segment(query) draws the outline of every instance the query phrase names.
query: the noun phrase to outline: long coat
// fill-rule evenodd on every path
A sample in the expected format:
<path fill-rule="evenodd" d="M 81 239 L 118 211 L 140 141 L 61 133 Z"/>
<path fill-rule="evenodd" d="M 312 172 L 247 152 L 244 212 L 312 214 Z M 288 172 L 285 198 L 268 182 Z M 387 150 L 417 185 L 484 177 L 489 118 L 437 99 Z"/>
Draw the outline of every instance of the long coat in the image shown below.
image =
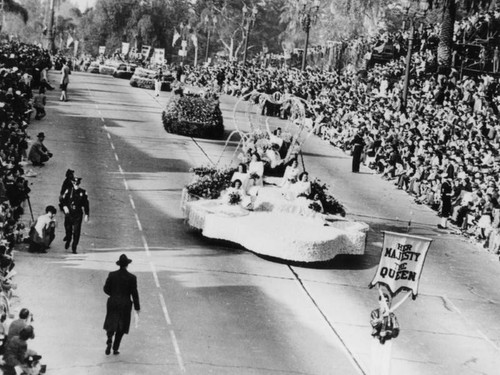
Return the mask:
<path fill-rule="evenodd" d="M 140 305 L 137 287 L 137 277 L 123 268 L 122 269 L 109 273 L 108 277 L 104 286 L 104 291 L 109 297 L 107 303 L 107 312 L 103 328 L 107 331 L 128 333 L 131 319 L 131 309 L 133 304 L 135 310 L 140 311 Z"/>

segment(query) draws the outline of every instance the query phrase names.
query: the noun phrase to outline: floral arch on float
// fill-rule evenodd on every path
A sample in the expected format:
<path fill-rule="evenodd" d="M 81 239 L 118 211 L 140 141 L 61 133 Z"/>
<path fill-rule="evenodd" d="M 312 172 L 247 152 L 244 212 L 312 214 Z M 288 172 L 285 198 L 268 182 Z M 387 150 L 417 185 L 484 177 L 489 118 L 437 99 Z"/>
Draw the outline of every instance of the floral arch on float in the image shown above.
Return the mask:
<path fill-rule="evenodd" d="M 369 228 L 367 224 L 346 219 L 344 206 L 333 197 L 325 183 L 307 174 L 301 150 L 303 145 L 315 131 L 315 124 L 308 114 L 315 112 L 305 100 L 291 95 L 269 95 L 254 91 L 240 98 L 233 110 L 234 131 L 230 134 L 217 161 L 211 165 L 192 168 L 193 180 L 183 190 L 181 205 L 185 220 L 190 227 L 200 231 L 204 237 L 234 242 L 255 253 L 273 258 L 300 263 L 312 263 L 328 261 L 340 254 L 363 255 L 365 250 L 366 234 Z M 280 121 L 273 131 L 267 114 L 280 110 L 280 117 L 286 117 L 286 121 Z M 222 160 L 228 164 L 221 167 Z"/>

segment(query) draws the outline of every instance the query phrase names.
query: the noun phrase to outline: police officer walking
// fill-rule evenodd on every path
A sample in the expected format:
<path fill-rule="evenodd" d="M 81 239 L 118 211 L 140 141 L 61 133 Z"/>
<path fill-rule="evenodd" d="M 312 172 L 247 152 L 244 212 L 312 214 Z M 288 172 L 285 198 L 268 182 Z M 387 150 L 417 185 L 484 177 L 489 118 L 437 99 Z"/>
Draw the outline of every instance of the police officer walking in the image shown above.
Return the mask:
<path fill-rule="evenodd" d="M 72 251 L 76 255 L 80 237 L 82 221 L 83 219 L 88 223 L 89 211 L 89 203 L 86 191 L 80 187 L 81 179 L 80 177 L 75 177 L 73 181 L 73 186 L 69 188 L 63 193 L 62 202 L 63 210 L 65 214 L 65 220 L 64 225 L 66 234 L 63 240 L 65 241 L 65 249 L 68 249 L 71 243 Z"/>

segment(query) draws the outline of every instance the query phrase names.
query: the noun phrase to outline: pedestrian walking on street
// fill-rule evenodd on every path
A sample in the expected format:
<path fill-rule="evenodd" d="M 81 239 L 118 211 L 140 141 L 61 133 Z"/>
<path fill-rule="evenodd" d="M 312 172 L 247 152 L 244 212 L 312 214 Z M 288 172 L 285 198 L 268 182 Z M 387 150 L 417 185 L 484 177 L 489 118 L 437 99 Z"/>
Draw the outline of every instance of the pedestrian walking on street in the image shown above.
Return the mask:
<path fill-rule="evenodd" d="M 62 200 L 63 210 L 65 214 L 65 236 L 63 240 L 65 241 L 65 249 L 68 249 L 71 243 L 72 252 L 76 254 L 80 237 L 82 221 L 83 219 L 88 223 L 89 213 L 89 203 L 86 191 L 80 187 L 81 179 L 80 177 L 75 177 L 73 181 L 73 186 L 64 192 Z"/>
<path fill-rule="evenodd" d="M 132 305 L 137 314 L 140 310 L 140 305 L 137 287 L 137 277 L 126 270 L 128 266 L 132 261 L 123 253 L 116 263 L 120 268 L 119 270 L 109 273 L 103 289 L 109 297 L 107 301 L 107 311 L 103 328 L 107 334 L 105 354 L 109 356 L 112 347 L 114 355 L 119 354 L 119 348 L 123 335 L 129 333 Z"/>

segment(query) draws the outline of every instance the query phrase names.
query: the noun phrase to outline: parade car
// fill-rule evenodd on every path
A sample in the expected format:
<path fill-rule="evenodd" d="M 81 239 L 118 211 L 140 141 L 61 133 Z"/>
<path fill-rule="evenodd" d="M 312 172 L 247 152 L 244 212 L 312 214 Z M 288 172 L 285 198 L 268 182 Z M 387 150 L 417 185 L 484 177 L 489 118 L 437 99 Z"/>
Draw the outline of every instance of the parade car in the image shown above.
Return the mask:
<path fill-rule="evenodd" d="M 123 63 L 118 66 L 113 74 L 113 77 L 117 78 L 130 79 L 133 75 L 137 67 L 137 65 L 133 64 L 127 64 Z"/>

